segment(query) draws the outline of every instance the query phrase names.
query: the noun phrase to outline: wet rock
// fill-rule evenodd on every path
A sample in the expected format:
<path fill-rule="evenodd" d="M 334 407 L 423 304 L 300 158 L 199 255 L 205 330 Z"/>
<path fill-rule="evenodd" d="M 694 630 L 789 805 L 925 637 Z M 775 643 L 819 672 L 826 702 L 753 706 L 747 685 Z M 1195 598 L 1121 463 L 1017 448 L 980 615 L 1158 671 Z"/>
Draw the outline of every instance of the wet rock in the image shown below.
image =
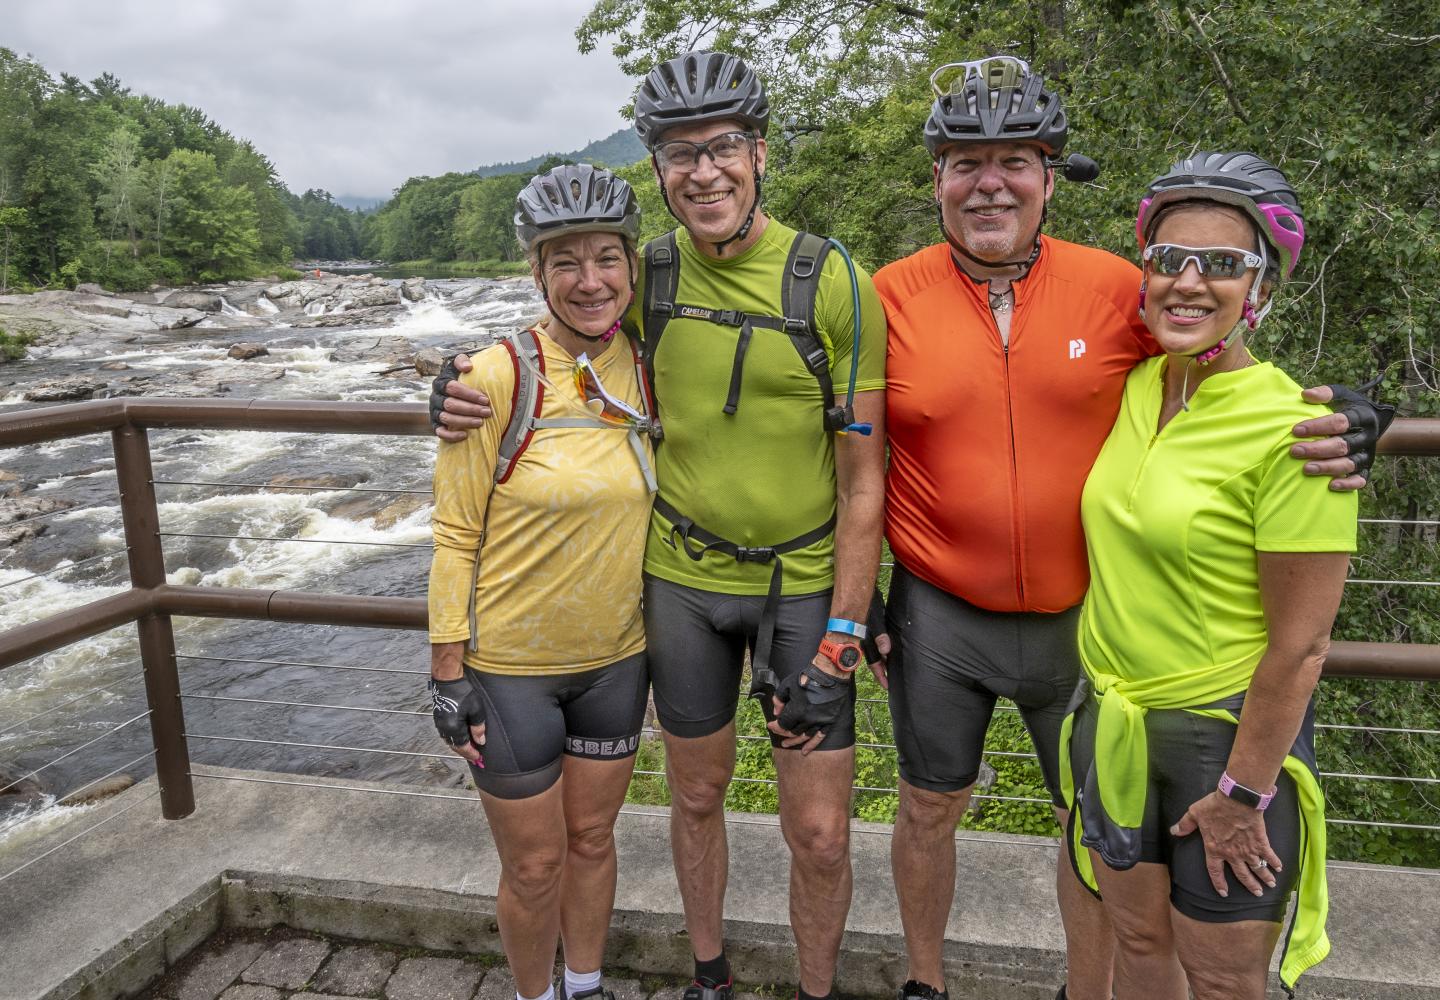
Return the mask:
<path fill-rule="evenodd" d="M 73 307 L 75 311 L 90 315 L 96 315 L 123 318 L 129 318 L 133 312 L 130 307 L 119 303 L 95 302 L 76 302 Z"/>
<path fill-rule="evenodd" d="M 105 387 L 105 382 L 85 376 L 78 375 L 62 379 L 41 383 L 24 393 L 24 399 L 34 402 L 54 402 L 89 399 L 97 391 Z"/>
<path fill-rule="evenodd" d="M 380 284 L 372 284 L 348 292 L 347 297 L 351 299 L 356 307 L 361 308 L 384 305 L 399 305 L 401 301 L 401 290 L 398 286 L 390 285 L 382 279 L 376 279 Z"/>
<path fill-rule="evenodd" d="M 21 771 L 18 766 L 0 763 L 0 787 L 9 786 L 1 795 L 19 797 L 40 795 L 45 792 L 39 780 L 32 776 L 22 777 L 26 772 Z"/>
<path fill-rule="evenodd" d="M 250 342 L 235 343 L 228 349 L 228 357 L 233 359 L 248 360 L 269 354 L 268 348 L 262 344 Z"/>
<path fill-rule="evenodd" d="M 74 289 L 77 293 L 99 295 L 109 295 L 113 294 L 96 283 L 79 283 Z"/>
<path fill-rule="evenodd" d="M 342 473 L 302 474 L 282 473 L 272 477 L 266 484 L 270 486 L 287 487 L 287 492 L 299 488 L 318 490 L 326 490 L 343 489 L 368 480 L 368 473 Z"/>
<path fill-rule="evenodd" d="M 425 277 L 413 277 L 404 280 L 401 285 L 401 293 L 404 298 L 410 301 L 419 301 L 425 298 L 428 290 Z"/>
<path fill-rule="evenodd" d="M 330 357 L 331 362 L 342 364 L 352 364 L 365 362 L 380 361 L 397 364 L 413 356 L 413 346 L 406 338 L 393 336 L 382 336 L 369 343 L 348 344 L 335 350 Z"/>
<path fill-rule="evenodd" d="M 436 348 L 424 348 L 416 354 L 414 362 L 415 371 L 421 376 L 432 377 L 438 375 L 445 361 L 445 356 Z"/>
<path fill-rule="evenodd" d="M 371 520 L 376 529 L 388 529 L 418 510 L 429 506 L 432 501 L 428 495 L 414 494 L 401 494 L 398 498 L 377 494 L 358 494 L 342 501 L 329 510 L 329 516 L 354 521 Z"/>
<path fill-rule="evenodd" d="M 125 774 L 120 774 L 90 784 L 61 799 L 59 805 L 71 806 L 97 802 L 123 792 L 135 784 L 135 778 Z"/>
<path fill-rule="evenodd" d="M 182 291 L 171 295 L 166 299 L 164 304 L 168 307 L 198 310 L 207 313 L 219 313 L 222 308 L 221 298 L 218 294 L 200 291 Z"/>
<path fill-rule="evenodd" d="M 100 370 L 109 371 L 126 371 L 131 368 L 127 363 L 119 361 L 104 362 L 99 367 Z"/>

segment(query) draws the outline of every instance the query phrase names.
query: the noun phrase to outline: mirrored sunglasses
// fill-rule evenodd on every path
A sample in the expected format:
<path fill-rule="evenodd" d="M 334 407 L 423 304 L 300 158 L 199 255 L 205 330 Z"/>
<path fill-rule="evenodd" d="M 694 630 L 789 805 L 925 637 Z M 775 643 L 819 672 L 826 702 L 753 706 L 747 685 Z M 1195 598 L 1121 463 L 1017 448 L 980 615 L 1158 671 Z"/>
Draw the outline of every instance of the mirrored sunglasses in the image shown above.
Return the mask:
<path fill-rule="evenodd" d="M 1173 244 L 1159 243 L 1146 246 L 1142 258 L 1158 275 L 1179 276 L 1190 261 L 1194 261 L 1201 275 L 1208 278 L 1232 279 L 1243 276 L 1247 271 L 1264 266 L 1264 259 L 1256 253 L 1233 247 L 1207 247 L 1199 248 Z"/>

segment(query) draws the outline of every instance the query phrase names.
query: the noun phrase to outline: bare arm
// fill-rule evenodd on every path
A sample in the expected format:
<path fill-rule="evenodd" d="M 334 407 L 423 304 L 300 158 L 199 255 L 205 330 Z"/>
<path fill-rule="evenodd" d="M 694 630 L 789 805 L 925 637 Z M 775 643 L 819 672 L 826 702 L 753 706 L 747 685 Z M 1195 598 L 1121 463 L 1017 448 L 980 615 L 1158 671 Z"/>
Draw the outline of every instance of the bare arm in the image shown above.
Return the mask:
<path fill-rule="evenodd" d="M 1260 592 L 1268 630 L 1268 645 L 1248 688 L 1236 739 L 1227 762 L 1227 773 L 1238 783 L 1262 793 L 1272 790 L 1299 729 L 1323 665 L 1349 562 L 1348 553 L 1296 553 L 1258 552 Z M 1262 884 L 1274 886 L 1274 875 L 1260 861 L 1277 870 L 1281 863 L 1270 847 L 1260 812 L 1215 791 L 1195 803 L 1171 832 L 1181 836 L 1198 829 L 1203 837 L 1212 883 L 1222 897 L 1227 893 L 1223 867 L 1228 864 L 1238 880 L 1257 896 Z"/>
<path fill-rule="evenodd" d="M 830 613 L 832 617 L 865 623 L 879 566 L 884 515 L 885 391 L 859 392 L 855 397 L 856 421 L 870 423 L 874 429 L 869 436 L 853 433 L 836 436 L 837 510 L 835 584 Z"/>

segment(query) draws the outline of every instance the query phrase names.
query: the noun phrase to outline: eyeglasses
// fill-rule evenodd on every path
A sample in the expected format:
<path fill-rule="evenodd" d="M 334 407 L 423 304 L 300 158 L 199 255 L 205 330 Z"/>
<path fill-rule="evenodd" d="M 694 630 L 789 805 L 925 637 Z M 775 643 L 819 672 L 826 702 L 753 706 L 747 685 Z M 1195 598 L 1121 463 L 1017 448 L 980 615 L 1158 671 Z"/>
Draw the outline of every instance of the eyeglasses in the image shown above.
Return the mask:
<path fill-rule="evenodd" d="M 1177 276 L 1181 274 L 1190 261 L 1194 261 L 1201 276 L 1208 278 L 1233 279 L 1241 277 L 1250 269 L 1263 267 L 1265 261 L 1260 255 L 1243 249 L 1228 247 L 1213 247 L 1197 248 L 1172 244 L 1159 243 L 1146 246 L 1142 259 L 1160 275 Z"/>
<path fill-rule="evenodd" d="M 599 402 L 602 408 L 594 414 L 606 422 L 625 427 L 648 428 L 650 420 L 623 400 L 610 394 L 604 387 L 587 354 L 582 354 L 577 358 L 573 376 L 575 387 L 582 398 L 589 403 Z"/>
<path fill-rule="evenodd" d="M 733 165 L 751 150 L 754 137 L 751 133 L 735 131 L 715 136 L 702 144 L 683 140 L 672 140 L 659 144 L 655 150 L 656 161 L 662 170 L 673 170 L 685 173 L 693 172 L 698 166 L 702 155 L 709 155 L 716 168 L 723 168 Z"/>

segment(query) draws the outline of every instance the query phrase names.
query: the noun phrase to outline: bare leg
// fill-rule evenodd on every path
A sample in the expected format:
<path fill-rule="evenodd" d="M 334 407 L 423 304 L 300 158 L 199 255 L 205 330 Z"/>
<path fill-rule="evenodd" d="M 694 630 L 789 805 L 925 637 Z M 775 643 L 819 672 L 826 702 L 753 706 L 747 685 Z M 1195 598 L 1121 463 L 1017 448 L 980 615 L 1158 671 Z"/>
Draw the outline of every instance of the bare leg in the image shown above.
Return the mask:
<path fill-rule="evenodd" d="M 1068 821 L 1068 812 L 1057 807 L 1055 811 L 1062 833 L 1062 842 L 1058 860 L 1056 878 L 1057 899 L 1066 937 L 1067 965 L 1066 1000 L 1109 1000 L 1112 995 L 1112 969 L 1114 961 L 1113 932 L 1103 904 L 1088 891 L 1076 876 L 1063 840 Z"/>
<path fill-rule="evenodd" d="M 567 841 L 564 824 L 562 781 L 537 796 L 517 800 L 500 799 L 482 792 L 481 799 L 502 864 L 497 909 L 501 940 L 518 992 L 529 997 L 542 995 L 550 985 L 560 927 L 560 891 Z"/>
<path fill-rule="evenodd" d="M 1092 862 L 1112 928 L 1116 949 L 1115 974 L 1115 994 L 1118 1000 L 1188 1000 L 1184 973 L 1176 955 L 1170 917 L 1170 877 L 1168 867 L 1159 864 L 1142 863 L 1127 871 L 1119 872 L 1109 869 L 1092 850 Z"/>
<path fill-rule="evenodd" d="M 619 760 L 591 760 L 567 755 L 563 759 L 562 792 L 567 843 L 567 852 L 561 884 L 561 927 L 566 964 L 576 973 L 594 972 L 600 968 L 614 901 L 616 882 L 615 821 L 625 796 L 634 766 L 634 756 Z"/>
<path fill-rule="evenodd" d="M 733 721 L 719 732 L 703 737 L 687 739 L 665 732 L 666 775 L 671 795 L 670 829 L 672 853 L 691 945 L 697 960 L 711 960 L 723 951 L 723 907 L 728 875 L 728 847 L 723 811 L 726 790 L 735 765 L 736 734 Z"/>
<path fill-rule="evenodd" d="M 1178 953 L 1196 1000 L 1264 1000 L 1270 959 L 1282 930 L 1280 922 L 1252 920 L 1223 923 L 1208 923 L 1197 921 L 1172 908 L 1171 916 Z"/>
<path fill-rule="evenodd" d="M 801 989 L 813 996 L 826 996 L 833 986 L 836 965 L 851 898 L 853 879 L 849 850 L 849 824 L 854 764 L 854 748 L 819 751 L 804 755 L 792 750 L 773 750 L 779 785 L 781 828 L 791 853 L 789 897 L 791 925 L 796 940 Z"/>
<path fill-rule="evenodd" d="M 898 897 L 908 960 L 907 978 L 940 989 L 944 988 L 942 957 L 944 936 L 955 892 L 955 829 L 970 802 L 971 787 L 953 792 L 937 792 L 919 788 L 900 779 L 900 802 L 891 845 L 892 872 Z"/>

